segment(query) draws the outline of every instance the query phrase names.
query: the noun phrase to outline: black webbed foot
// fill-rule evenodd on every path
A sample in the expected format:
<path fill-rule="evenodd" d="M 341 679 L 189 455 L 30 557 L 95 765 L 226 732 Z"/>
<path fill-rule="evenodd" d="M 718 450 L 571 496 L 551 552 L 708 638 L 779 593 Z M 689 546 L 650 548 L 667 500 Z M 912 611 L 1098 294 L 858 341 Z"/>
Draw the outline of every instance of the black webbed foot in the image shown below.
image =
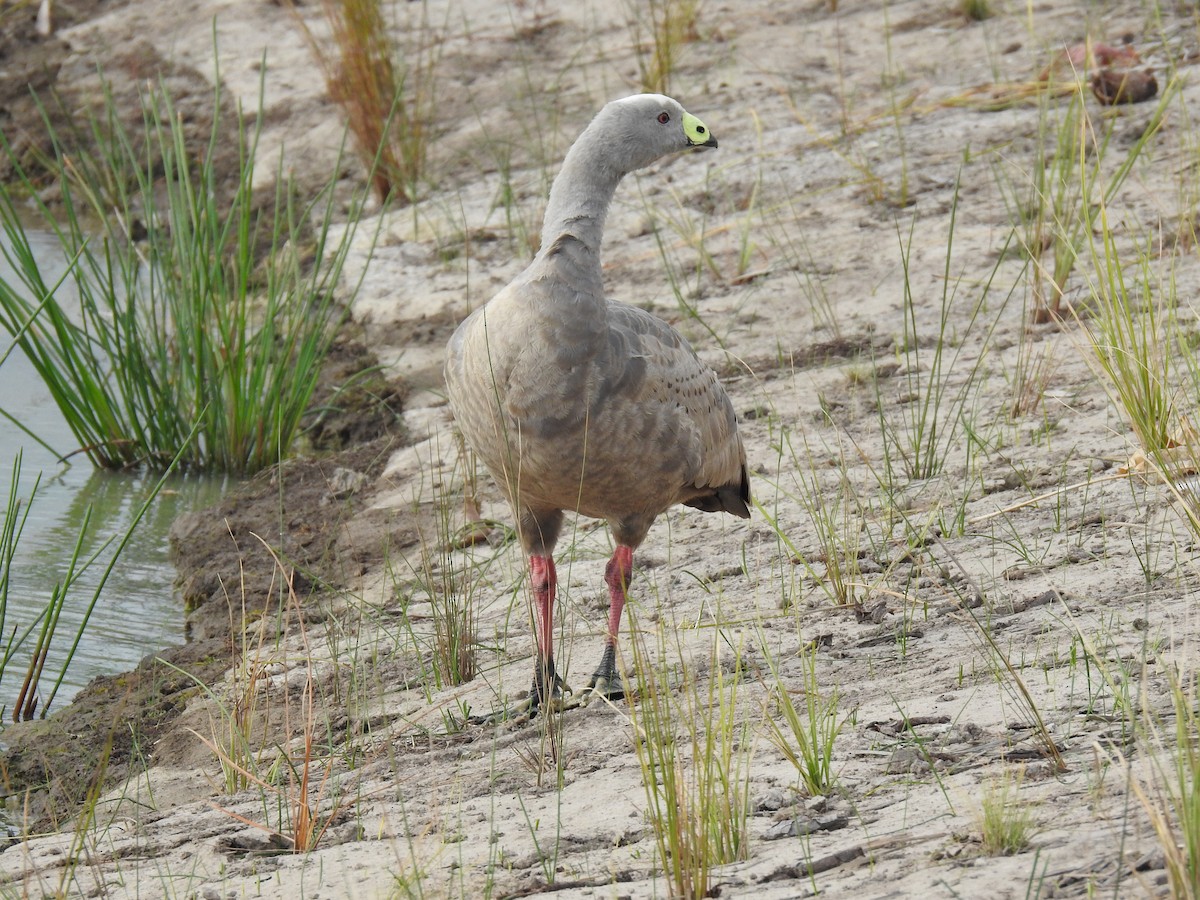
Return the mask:
<path fill-rule="evenodd" d="M 554 711 L 562 708 L 564 694 L 573 694 L 572 690 L 558 674 L 552 658 L 536 666 L 529 699 L 530 709 L 530 718 L 535 717 L 538 711 L 546 706 Z"/>
<path fill-rule="evenodd" d="M 535 663 L 535 671 L 528 698 L 512 707 L 484 715 L 469 717 L 468 722 L 473 725 L 494 724 L 507 721 L 524 721 L 534 719 L 543 708 L 553 711 L 564 709 L 564 694 L 573 694 L 572 690 L 557 673 L 552 659 Z"/>
<path fill-rule="evenodd" d="M 580 700 L 581 705 L 586 705 L 594 698 L 610 701 L 620 700 L 626 696 L 624 684 L 617 670 L 615 661 L 616 645 L 609 643 L 605 647 L 601 660 L 596 670 L 589 680 Z"/>

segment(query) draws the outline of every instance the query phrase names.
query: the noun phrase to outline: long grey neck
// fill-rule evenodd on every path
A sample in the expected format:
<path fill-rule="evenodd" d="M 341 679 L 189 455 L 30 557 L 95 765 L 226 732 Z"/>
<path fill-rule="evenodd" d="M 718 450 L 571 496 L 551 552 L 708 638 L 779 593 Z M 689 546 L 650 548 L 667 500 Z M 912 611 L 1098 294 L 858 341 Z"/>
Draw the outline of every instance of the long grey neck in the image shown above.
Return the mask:
<path fill-rule="evenodd" d="M 610 161 L 604 159 L 603 144 L 590 138 L 590 127 L 575 143 L 567 154 L 562 167 L 552 186 L 543 224 L 541 247 L 544 252 L 563 234 L 571 234 L 592 250 L 598 261 L 606 216 L 612 197 L 624 173 L 613 167 Z"/>

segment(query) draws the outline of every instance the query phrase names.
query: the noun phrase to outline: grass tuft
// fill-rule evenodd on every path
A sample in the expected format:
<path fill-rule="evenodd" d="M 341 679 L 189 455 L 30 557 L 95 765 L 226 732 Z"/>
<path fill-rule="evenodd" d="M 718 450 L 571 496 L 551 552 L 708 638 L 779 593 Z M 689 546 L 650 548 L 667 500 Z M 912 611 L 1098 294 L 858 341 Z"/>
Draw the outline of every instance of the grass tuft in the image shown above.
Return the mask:
<path fill-rule="evenodd" d="M 634 43 L 639 75 L 639 85 L 643 91 L 655 93 L 669 93 L 673 74 L 678 65 L 684 44 L 697 40 L 697 23 L 701 0 L 627 0 L 626 4 L 629 15 L 629 27 Z"/>
<path fill-rule="evenodd" d="M 983 851 L 989 855 L 1013 855 L 1027 849 L 1036 830 L 1036 819 L 1033 808 L 1020 798 L 1021 775 L 1006 774 L 984 788 L 977 817 Z"/>
<path fill-rule="evenodd" d="M 230 817 L 267 834 L 270 848 L 304 854 L 315 849 L 330 826 L 341 818 L 353 801 L 330 788 L 336 755 L 318 755 L 317 740 L 320 715 L 317 705 L 313 653 L 304 623 L 304 612 L 293 588 L 293 576 L 273 549 L 262 542 L 274 561 L 279 583 L 279 619 L 264 615 L 259 621 L 257 643 L 246 651 L 238 651 L 238 637 L 233 637 L 235 656 L 241 658 L 233 671 L 233 680 L 228 703 L 215 690 L 197 680 L 197 685 L 212 703 L 221 724 L 213 723 L 211 736 L 191 732 L 213 755 L 221 769 L 225 793 L 234 794 L 245 789 L 257 790 L 262 817 L 254 820 L 231 809 L 216 807 Z M 286 671 L 271 676 L 267 658 L 271 643 L 288 630 L 287 623 L 294 615 L 300 646 L 295 666 L 276 660 L 272 666 Z M 262 700 L 278 693 L 282 717 L 263 707 Z M 233 629 L 234 636 L 244 630 L 246 610 L 242 610 L 242 629 Z M 196 679 L 169 663 L 165 664 L 182 675 Z"/>
<path fill-rule="evenodd" d="M 764 648 L 772 682 L 770 694 L 783 721 L 767 716 L 768 738 L 796 769 L 802 789 L 810 796 L 827 795 L 837 782 L 833 761 L 835 745 L 847 719 L 839 716 L 841 696 L 836 687 L 823 691 L 818 677 L 815 649 L 802 651 L 800 655 L 802 669 L 798 688 L 794 692 L 781 677 L 772 655 Z M 804 696 L 800 710 L 792 697 L 793 692 Z"/>
<path fill-rule="evenodd" d="M 968 426 L 967 417 L 985 374 L 983 351 L 970 363 L 964 376 L 955 371 L 964 355 L 968 337 L 974 337 L 988 308 L 991 289 L 1000 267 L 999 259 L 979 288 L 977 299 L 964 302 L 958 295 L 964 279 L 952 272 L 954 240 L 960 193 L 957 183 L 952 198 L 936 330 L 931 333 L 918 321 L 923 305 L 915 295 L 909 263 L 916 226 L 914 218 L 906 243 L 902 241 L 901 261 L 904 275 L 904 317 L 903 352 L 905 368 L 895 381 L 902 392 L 899 404 L 879 395 L 877 405 L 880 427 L 884 439 L 886 488 L 892 493 L 897 482 L 897 471 L 909 480 L 926 480 L 940 474 L 945 468 L 950 452 L 964 443 L 963 435 Z M 1012 293 L 1005 297 L 990 323 L 983 323 L 982 345 L 986 348 Z M 951 319 L 965 305 L 969 312 L 965 323 L 956 330 Z M 877 378 L 876 391 L 883 387 Z"/>
<path fill-rule="evenodd" d="M 426 175 L 428 152 L 433 135 L 432 122 L 437 100 L 436 83 L 439 45 L 429 26 L 427 6 L 422 2 L 420 24 L 409 31 L 417 37 L 416 49 L 406 57 L 388 32 L 381 0 L 322 0 L 323 11 L 331 32 L 331 40 L 318 39 L 299 18 L 308 42 L 323 71 L 330 96 L 344 110 L 361 159 L 371 172 L 372 187 L 381 202 L 396 198 L 409 202 L 416 201 L 420 180 Z"/>
<path fill-rule="evenodd" d="M 1181 675 L 1170 666 L 1168 684 L 1174 715 L 1174 727 L 1163 741 L 1161 730 L 1157 733 L 1164 752 L 1153 760 L 1153 785 L 1145 785 L 1134 779 L 1134 790 L 1147 813 L 1164 854 L 1172 897 L 1194 899 L 1200 896 L 1200 738 L 1200 716 L 1196 674 Z"/>
<path fill-rule="evenodd" d="M 647 801 L 647 815 L 654 830 L 660 861 L 666 872 L 671 897 L 698 898 L 709 896 L 711 867 L 748 857 L 748 799 L 751 746 L 749 729 L 735 719 L 735 705 L 740 679 L 740 659 L 728 673 L 722 668 L 714 640 L 706 696 L 694 671 L 684 671 L 677 684 L 670 667 L 661 660 L 681 657 L 678 643 L 669 655 L 664 628 L 658 628 L 658 662 L 651 658 L 642 635 L 631 625 L 637 700 L 630 712 L 637 732 L 635 745 Z"/>

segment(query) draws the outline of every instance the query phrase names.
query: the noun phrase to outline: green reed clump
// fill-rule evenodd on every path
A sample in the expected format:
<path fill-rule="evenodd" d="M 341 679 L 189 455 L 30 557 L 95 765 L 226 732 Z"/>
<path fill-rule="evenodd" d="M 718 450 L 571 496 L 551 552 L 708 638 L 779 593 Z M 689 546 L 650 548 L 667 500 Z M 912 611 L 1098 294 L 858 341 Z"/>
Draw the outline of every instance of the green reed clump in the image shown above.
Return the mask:
<path fill-rule="evenodd" d="M 47 385 L 79 443 L 79 449 L 99 467 L 165 466 L 179 454 L 184 466 L 250 474 L 287 456 L 313 393 L 323 359 L 343 318 L 333 296 L 354 234 L 359 202 L 352 203 L 350 226 L 333 236 L 335 175 L 309 200 L 279 167 L 272 196 L 255 194 L 252 181 L 258 158 L 261 99 L 253 130 L 240 107 L 227 116 L 217 87 L 206 145 L 196 147 L 164 86 L 149 86 L 142 96 L 142 119 L 135 127 L 124 124 L 107 84 L 100 111 L 63 134 L 46 122 L 54 147 L 53 167 L 61 177 L 61 209 L 43 203 L 10 144 L 0 134 L 0 152 L 6 153 L 18 176 L 16 188 L 0 187 L 0 247 L 16 275 L 16 282 L 0 281 L 0 325 L 13 335 Z M 19 213 L 15 190 L 32 197 L 38 227 L 55 233 L 71 266 L 66 281 L 78 296 L 77 304 L 47 282 L 27 236 L 28 212 Z M 67 147 L 85 136 L 95 150 L 76 153 Z"/>

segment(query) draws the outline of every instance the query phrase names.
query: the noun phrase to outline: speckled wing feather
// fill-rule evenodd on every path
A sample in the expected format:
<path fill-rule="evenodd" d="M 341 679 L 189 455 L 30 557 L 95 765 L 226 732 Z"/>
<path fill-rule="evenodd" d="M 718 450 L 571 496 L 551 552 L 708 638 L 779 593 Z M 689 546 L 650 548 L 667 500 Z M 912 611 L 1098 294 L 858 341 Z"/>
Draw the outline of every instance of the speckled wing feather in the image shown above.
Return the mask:
<path fill-rule="evenodd" d="M 722 509 L 740 516 L 748 516 L 748 480 L 745 469 L 745 451 L 737 430 L 734 408 L 712 369 L 703 363 L 683 337 L 665 322 L 640 309 L 611 301 L 608 306 L 609 369 L 595 400 L 600 405 L 611 403 L 625 421 L 624 428 L 637 429 L 658 465 L 656 474 L 679 492 L 666 503 L 682 502 L 715 511 Z"/>

